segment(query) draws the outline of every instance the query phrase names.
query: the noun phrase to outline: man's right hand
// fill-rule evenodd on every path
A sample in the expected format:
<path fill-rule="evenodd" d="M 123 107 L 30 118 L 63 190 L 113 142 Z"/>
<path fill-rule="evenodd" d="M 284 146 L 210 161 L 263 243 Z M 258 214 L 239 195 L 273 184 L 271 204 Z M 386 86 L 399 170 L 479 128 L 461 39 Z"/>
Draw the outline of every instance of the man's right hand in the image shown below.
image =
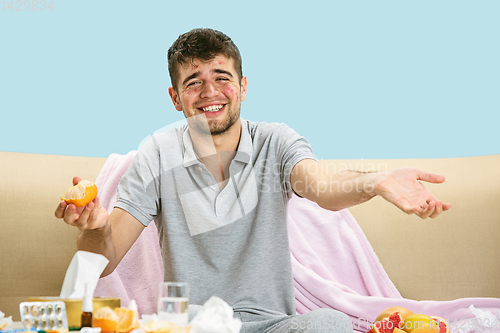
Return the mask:
<path fill-rule="evenodd" d="M 98 196 L 95 199 L 84 207 L 77 207 L 73 204 L 68 204 L 63 201 L 59 204 L 55 212 L 56 217 L 64 220 L 67 224 L 78 227 L 82 231 L 79 236 L 77 244 L 79 250 L 87 251 L 102 254 L 108 258 L 109 263 L 103 272 L 101 276 L 105 276 L 111 273 L 115 268 L 140 235 L 145 226 L 141 223 L 125 210 L 116 207 L 110 214 L 100 205 Z M 74 177 L 72 182 L 76 185 L 81 179 L 78 177 Z"/>
<path fill-rule="evenodd" d="M 109 222 L 109 213 L 99 204 L 99 197 L 97 197 L 84 207 L 77 207 L 73 204 L 68 204 L 64 201 L 61 202 L 56 209 L 55 216 L 60 219 L 63 219 L 65 223 L 76 227 L 81 230 L 98 229 L 106 226 Z M 79 177 L 73 177 L 73 185 L 76 185 L 82 179 Z"/>

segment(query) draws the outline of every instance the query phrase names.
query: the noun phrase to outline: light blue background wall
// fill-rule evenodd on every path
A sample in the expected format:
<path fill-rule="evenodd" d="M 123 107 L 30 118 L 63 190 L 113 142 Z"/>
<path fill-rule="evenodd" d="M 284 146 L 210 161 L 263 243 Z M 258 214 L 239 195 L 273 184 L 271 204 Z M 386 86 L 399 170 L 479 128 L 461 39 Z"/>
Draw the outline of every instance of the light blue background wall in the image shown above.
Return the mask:
<path fill-rule="evenodd" d="M 165 58 L 166 51 L 179 34 L 196 27 L 210 27 L 224 31 L 237 43 L 243 56 L 243 70 L 249 81 L 247 99 L 242 106 L 242 116 L 247 119 L 286 122 L 310 140 L 319 158 L 422 158 L 499 154 L 498 116 L 500 109 L 500 0 L 432 0 L 410 1 L 403 0 L 283 1 L 99 1 L 53 0 L 54 10 L 14 12 L 0 4 L 0 108 L 1 116 L 0 151 L 107 157 L 111 153 L 124 153 L 137 148 L 142 139 L 158 129 L 183 118 L 173 107 L 168 95 L 169 80 Z"/>

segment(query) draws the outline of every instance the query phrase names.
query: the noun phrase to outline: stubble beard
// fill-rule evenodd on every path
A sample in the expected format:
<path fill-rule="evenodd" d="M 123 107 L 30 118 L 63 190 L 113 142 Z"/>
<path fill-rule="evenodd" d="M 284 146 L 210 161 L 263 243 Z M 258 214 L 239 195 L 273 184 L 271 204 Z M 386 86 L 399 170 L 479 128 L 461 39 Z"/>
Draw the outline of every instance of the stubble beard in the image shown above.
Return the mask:
<path fill-rule="evenodd" d="M 197 116 L 193 117 L 189 117 L 187 120 L 190 128 L 201 134 L 209 134 L 213 136 L 221 135 L 228 131 L 238 120 L 240 115 L 240 105 L 236 106 L 239 108 L 237 110 L 233 110 L 229 109 L 229 104 L 226 104 L 227 109 L 227 115 L 224 119 L 220 120 L 212 120 L 208 117 Z"/>
<path fill-rule="evenodd" d="M 224 133 L 230 129 L 236 122 L 239 118 L 239 114 L 240 114 L 239 110 L 237 111 L 232 112 L 232 110 L 229 110 L 226 118 L 221 121 L 217 121 L 211 122 L 209 120 L 209 126 L 211 135 L 220 135 Z"/>

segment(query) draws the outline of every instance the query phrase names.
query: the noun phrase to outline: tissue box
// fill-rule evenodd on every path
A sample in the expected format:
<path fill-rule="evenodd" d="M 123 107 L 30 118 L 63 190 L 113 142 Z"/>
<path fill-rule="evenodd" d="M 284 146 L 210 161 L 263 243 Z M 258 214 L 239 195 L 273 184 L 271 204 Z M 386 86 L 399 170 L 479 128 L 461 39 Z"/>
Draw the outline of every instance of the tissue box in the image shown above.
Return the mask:
<path fill-rule="evenodd" d="M 82 298 L 68 299 L 63 299 L 59 297 L 28 297 L 28 302 L 62 301 L 65 303 L 67 316 L 68 326 L 70 329 L 79 328 L 81 327 L 82 301 L 84 300 Z M 120 298 L 102 297 L 93 297 L 93 308 L 94 312 L 100 308 L 107 306 L 111 307 L 113 309 L 121 306 Z"/>

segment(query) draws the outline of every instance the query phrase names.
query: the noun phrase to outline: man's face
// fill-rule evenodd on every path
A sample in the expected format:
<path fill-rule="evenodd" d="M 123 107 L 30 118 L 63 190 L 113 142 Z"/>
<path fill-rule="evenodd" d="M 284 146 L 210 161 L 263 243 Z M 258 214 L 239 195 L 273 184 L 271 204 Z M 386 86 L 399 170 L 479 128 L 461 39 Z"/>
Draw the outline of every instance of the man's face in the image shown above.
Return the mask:
<path fill-rule="evenodd" d="M 169 93 L 176 109 L 184 112 L 185 117 L 200 116 L 192 119 L 200 119 L 207 122 L 211 134 L 215 135 L 224 133 L 239 119 L 241 102 L 245 99 L 246 93 L 246 77 L 242 77 L 241 82 L 234 68 L 233 60 L 222 55 L 220 55 L 207 62 L 196 60 L 192 63 L 187 64 L 183 66 L 179 65 L 179 80 L 177 84 L 178 89 L 176 90 L 172 87 L 169 88 Z M 207 128 L 205 124 L 201 124 L 197 121 L 188 123 L 196 130 L 202 131 Z"/>

